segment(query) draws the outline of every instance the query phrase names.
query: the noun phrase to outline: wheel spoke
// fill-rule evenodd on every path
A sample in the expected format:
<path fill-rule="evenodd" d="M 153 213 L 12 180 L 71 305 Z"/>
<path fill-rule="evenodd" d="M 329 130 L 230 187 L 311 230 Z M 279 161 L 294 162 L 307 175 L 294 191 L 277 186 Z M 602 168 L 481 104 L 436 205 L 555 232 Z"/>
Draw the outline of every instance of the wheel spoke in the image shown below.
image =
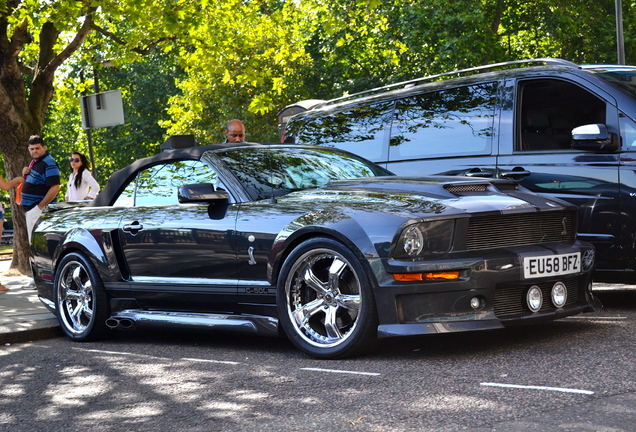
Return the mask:
<path fill-rule="evenodd" d="M 361 295 L 345 295 L 341 294 L 337 297 L 338 305 L 344 308 L 355 311 L 359 311 L 361 303 Z"/>
<path fill-rule="evenodd" d="M 320 280 L 314 273 L 311 267 L 307 266 L 302 274 L 304 280 L 306 284 L 320 295 L 324 295 L 327 291 L 327 287 L 325 283 Z"/>
<path fill-rule="evenodd" d="M 337 313 L 338 307 L 329 307 L 325 314 L 325 323 L 324 321 L 325 330 L 329 339 L 342 339 L 342 334 L 337 324 Z"/>
<path fill-rule="evenodd" d="M 305 327 L 310 319 L 318 312 L 322 310 L 323 301 L 319 299 L 316 299 L 306 304 L 296 308 L 294 311 L 294 316 L 297 324 L 301 327 Z"/>
<path fill-rule="evenodd" d="M 330 290 L 336 291 L 339 287 L 339 281 L 340 277 L 347 267 L 347 264 L 343 261 L 336 257 L 335 257 L 329 269 L 329 277 L 328 286 Z"/>

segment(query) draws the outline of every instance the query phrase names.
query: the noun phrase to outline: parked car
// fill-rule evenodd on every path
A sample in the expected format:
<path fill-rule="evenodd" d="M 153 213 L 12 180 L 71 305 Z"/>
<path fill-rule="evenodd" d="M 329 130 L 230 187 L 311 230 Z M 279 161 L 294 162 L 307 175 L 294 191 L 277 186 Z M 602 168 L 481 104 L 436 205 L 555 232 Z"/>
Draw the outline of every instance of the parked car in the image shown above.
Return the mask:
<path fill-rule="evenodd" d="M 596 281 L 636 283 L 636 174 L 633 161 L 636 156 L 636 67 L 620 65 L 578 65 L 560 59 L 535 59 L 489 65 L 395 84 L 317 104 L 314 100 L 310 108 L 292 117 L 286 125 L 287 138 L 299 143 L 337 147 L 356 153 L 400 175 L 455 175 L 489 178 L 508 178 L 533 191 L 569 201 L 579 207 L 578 230 L 580 238 L 594 244 L 597 250 Z"/>
<path fill-rule="evenodd" d="M 58 317 L 63 332 L 74 341 L 88 341 L 108 336 L 112 329 L 131 329 L 138 325 L 190 326 L 275 336 L 282 330 L 299 349 L 317 358 L 339 358 L 370 350 L 377 338 L 445 332 L 496 329 L 509 325 L 542 322 L 601 308 L 591 292 L 591 274 L 594 263 L 594 247 L 576 239 L 576 208 L 564 202 L 540 197 L 507 180 L 451 177 L 415 178 L 396 177 L 381 167 L 347 152 L 323 147 L 285 145 L 225 144 L 166 151 L 136 162 L 111 176 L 106 187 L 92 203 L 50 205 L 32 235 L 31 263 L 40 298 Z"/>

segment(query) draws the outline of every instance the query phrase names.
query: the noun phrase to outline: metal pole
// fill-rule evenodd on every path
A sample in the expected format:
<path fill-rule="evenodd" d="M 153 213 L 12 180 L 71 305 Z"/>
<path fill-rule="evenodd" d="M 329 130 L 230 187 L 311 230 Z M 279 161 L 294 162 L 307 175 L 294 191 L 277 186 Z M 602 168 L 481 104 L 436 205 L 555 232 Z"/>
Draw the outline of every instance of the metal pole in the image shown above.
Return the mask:
<path fill-rule="evenodd" d="M 616 0 L 616 20 L 617 42 L 618 60 L 618 64 L 622 65 L 625 64 L 624 39 L 623 36 L 623 30 L 622 7 L 622 0 Z"/>
<path fill-rule="evenodd" d="M 99 179 L 96 165 L 95 164 L 92 140 L 91 124 L 89 106 L 88 99 L 85 90 L 82 94 L 82 102 L 84 107 L 85 121 L 86 126 L 87 142 L 89 150 L 89 156 L 92 168 L 92 173 L 95 180 L 99 182 Z M 80 79 L 83 84 L 84 78 L 83 71 L 82 70 L 80 73 Z"/>

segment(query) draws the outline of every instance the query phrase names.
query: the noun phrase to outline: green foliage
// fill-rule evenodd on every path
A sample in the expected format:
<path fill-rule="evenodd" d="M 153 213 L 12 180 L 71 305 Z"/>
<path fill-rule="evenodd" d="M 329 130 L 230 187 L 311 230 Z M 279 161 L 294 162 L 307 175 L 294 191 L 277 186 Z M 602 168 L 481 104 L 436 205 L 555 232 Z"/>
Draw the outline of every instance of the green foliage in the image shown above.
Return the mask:
<path fill-rule="evenodd" d="M 200 144 L 223 142 L 226 121 L 237 117 L 246 123 L 248 141 L 278 141 L 276 113 L 285 106 L 303 99 L 330 98 L 412 78 L 495 62 L 537 57 L 560 57 L 576 62 L 616 62 L 614 0 L 573 4 L 565 0 L 541 0 L 521 3 L 502 0 L 326 0 L 196 1 L 102 0 L 93 3 L 105 11 L 94 18 L 103 31 L 92 33 L 72 68 L 59 75 L 55 104 L 51 105 L 46 130 L 55 150 L 65 157 L 73 148 L 87 153 L 86 134 L 79 128 L 79 92 L 92 92 L 90 75 L 83 85 L 79 80 L 79 70 L 89 71 L 98 66 L 102 90 L 123 89 L 127 125 L 93 130 L 96 163 L 103 183 L 107 175 L 139 157 L 156 152 L 160 143 L 172 134 L 194 134 Z M 63 13 L 78 16 L 82 8 L 74 1 L 60 11 L 46 3 L 27 18 L 34 23 L 53 15 L 61 22 L 72 23 L 72 18 L 62 18 Z M 636 45 L 631 43 L 636 25 L 632 4 L 624 4 L 627 59 L 636 62 Z M 117 68 L 101 68 L 100 59 L 113 58 Z"/>
<path fill-rule="evenodd" d="M 168 98 L 178 92 L 174 83 L 175 78 L 183 73 L 172 56 L 155 49 L 141 61 L 132 64 L 109 68 L 99 67 L 97 75 L 101 92 L 120 88 L 122 92 L 125 125 L 91 130 L 93 148 L 99 183 L 104 186 L 108 177 L 115 171 L 122 168 L 137 159 L 158 153 L 160 144 L 166 140 L 165 129 L 158 125 L 160 121 L 168 118 L 167 110 Z M 83 89 L 91 93 L 94 82 L 93 69 L 80 63 L 69 66 L 65 79 L 58 85 L 55 99 L 50 107 L 44 133 L 50 153 L 55 156 L 66 180 L 70 174 L 70 166 L 66 161 L 72 152 L 79 152 L 90 155 L 86 131 L 81 128 L 80 98 Z M 82 83 L 80 76 L 83 71 L 85 81 L 90 75 L 90 81 Z M 63 195 L 66 185 L 64 180 L 60 194 Z"/>

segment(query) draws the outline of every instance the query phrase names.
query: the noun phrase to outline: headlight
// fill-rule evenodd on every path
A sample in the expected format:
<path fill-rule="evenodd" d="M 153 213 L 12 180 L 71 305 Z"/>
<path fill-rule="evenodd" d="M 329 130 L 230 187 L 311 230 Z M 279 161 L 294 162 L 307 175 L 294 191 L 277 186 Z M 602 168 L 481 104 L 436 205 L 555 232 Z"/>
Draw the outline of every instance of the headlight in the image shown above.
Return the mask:
<path fill-rule="evenodd" d="M 399 238 L 395 251 L 395 258 L 414 257 L 422 255 L 446 253 L 451 250 L 454 232 L 454 220 L 444 220 L 442 221 L 434 221 L 412 224 L 404 229 Z"/>

